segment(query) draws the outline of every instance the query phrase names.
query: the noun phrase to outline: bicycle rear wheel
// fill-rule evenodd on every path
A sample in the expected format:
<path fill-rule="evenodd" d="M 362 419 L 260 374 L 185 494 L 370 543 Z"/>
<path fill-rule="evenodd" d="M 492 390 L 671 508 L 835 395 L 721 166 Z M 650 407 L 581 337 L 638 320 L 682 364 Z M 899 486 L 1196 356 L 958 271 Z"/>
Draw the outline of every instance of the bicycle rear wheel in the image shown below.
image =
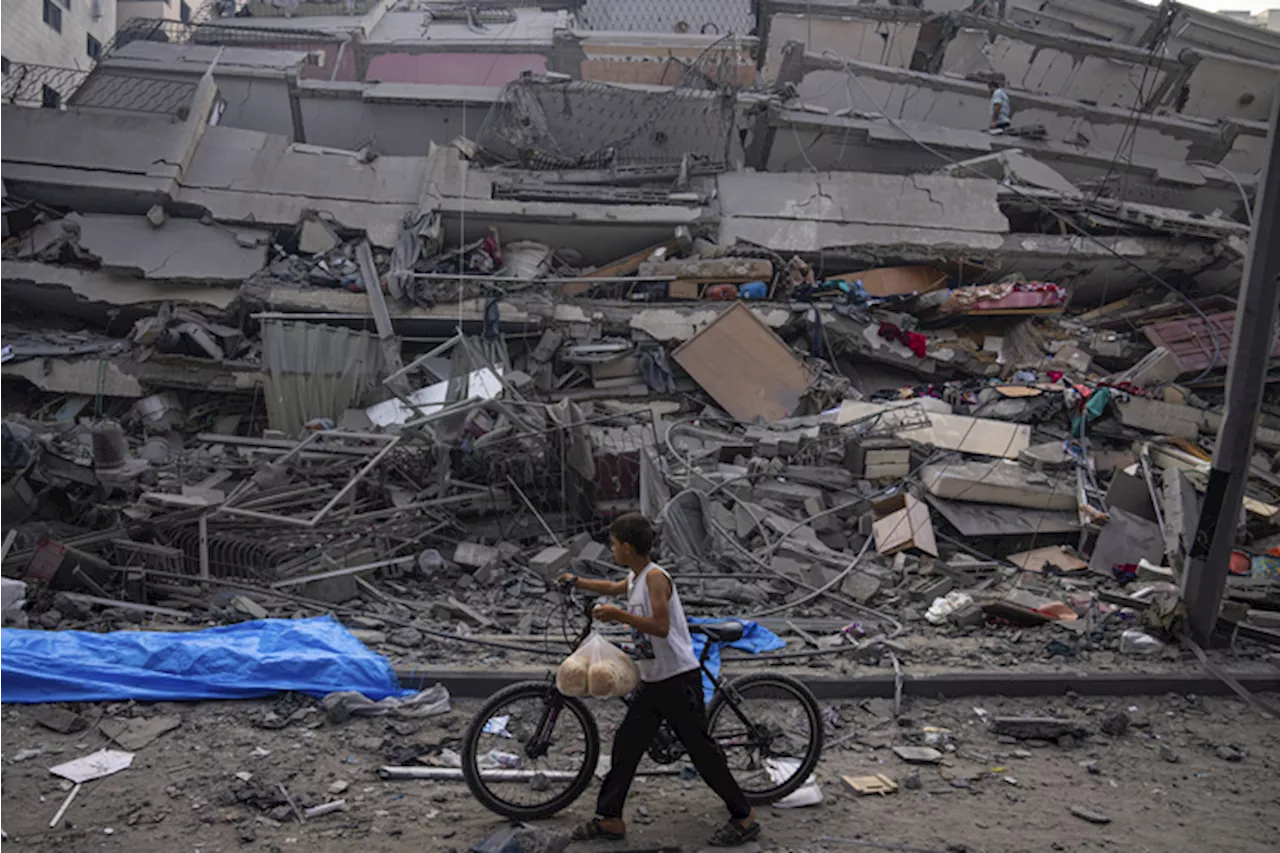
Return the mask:
<path fill-rule="evenodd" d="M 821 757 L 823 730 L 820 709 L 811 692 L 797 680 L 786 676 L 762 673 L 737 678 L 714 696 L 708 712 L 708 731 L 724 752 L 730 769 L 749 802 L 756 805 L 773 803 L 787 796 L 805 784 Z"/>
<path fill-rule="evenodd" d="M 596 722 L 582 701 L 561 695 L 550 682 L 523 682 L 507 687 L 492 696 L 472 721 L 464 737 L 461 768 L 468 787 L 481 805 L 502 816 L 519 820 L 535 820 L 552 816 L 572 804 L 588 786 L 598 762 L 600 743 Z"/>

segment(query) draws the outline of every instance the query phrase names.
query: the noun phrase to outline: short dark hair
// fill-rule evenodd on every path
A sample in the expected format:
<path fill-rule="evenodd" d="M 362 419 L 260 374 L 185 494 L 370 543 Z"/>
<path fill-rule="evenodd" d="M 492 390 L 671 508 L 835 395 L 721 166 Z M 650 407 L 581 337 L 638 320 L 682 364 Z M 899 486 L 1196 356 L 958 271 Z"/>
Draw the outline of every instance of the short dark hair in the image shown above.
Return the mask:
<path fill-rule="evenodd" d="M 656 532 L 651 524 L 643 515 L 634 512 L 621 515 L 613 521 L 610 527 L 610 534 L 620 542 L 631 545 L 637 554 L 643 556 L 649 555 L 656 538 Z"/>

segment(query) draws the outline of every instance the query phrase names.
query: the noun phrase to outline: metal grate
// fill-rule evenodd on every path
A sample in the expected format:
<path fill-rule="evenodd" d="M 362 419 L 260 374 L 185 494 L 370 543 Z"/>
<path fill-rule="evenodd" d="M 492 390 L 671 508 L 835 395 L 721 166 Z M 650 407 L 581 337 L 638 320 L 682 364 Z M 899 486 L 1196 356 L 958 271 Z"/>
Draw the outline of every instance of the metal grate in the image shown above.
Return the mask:
<path fill-rule="evenodd" d="M 252 0 L 243 6 L 256 18 L 297 18 L 311 16 L 364 16 L 376 3 L 372 0 Z"/>
<path fill-rule="evenodd" d="M 117 49 L 135 41 L 149 41 L 176 44 L 263 46 L 279 49 L 294 49 L 303 50 L 338 41 L 333 35 L 316 30 L 275 28 L 254 28 L 219 22 L 207 23 L 135 18 L 126 22 L 103 48 L 101 58 L 106 59 Z"/>
<path fill-rule="evenodd" d="M 185 118 L 193 99 L 197 84 L 192 82 L 139 77 L 99 70 L 92 72 L 67 103 L 76 106 L 176 115 Z"/>
<path fill-rule="evenodd" d="M 477 137 L 478 145 L 496 161 L 537 169 L 601 168 L 617 166 L 681 162 L 686 155 L 695 163 L 726 161 L 736 123 L 737 65 L 737 37 L 726 37 L 709 46 L 688 69 L 677 86 L 657 91 L 588 81 L 566 81 L 527 77 L 508 84 L 490 110 Z"/>
<path fill-rule="evenodd" d="M 757 21 L 753 0 L 585 0 L 578 15 L 585 28 L 593 30 L 649 32 L 680 32 L 722 35 L 732 33 L 742 35 L 754 33 Z"/>
<path fill-rule="evenodd" d="M 57 106 L 50 103 L 46 89 L 57 94 L 59 103 L 66 103 L 89 75 L 87 71 L 49 66 L 20 63 L 10 64 L 9 72 L 3 79 L 3 99 L 5 103 L 32 106 Z"/>

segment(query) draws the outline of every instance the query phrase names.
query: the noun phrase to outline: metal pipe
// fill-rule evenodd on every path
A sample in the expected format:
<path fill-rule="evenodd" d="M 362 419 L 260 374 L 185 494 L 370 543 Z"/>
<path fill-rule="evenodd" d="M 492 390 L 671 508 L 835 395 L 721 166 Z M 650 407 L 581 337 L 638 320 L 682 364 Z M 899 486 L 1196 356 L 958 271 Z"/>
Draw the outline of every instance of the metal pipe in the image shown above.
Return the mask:
<path fill-rule="evenodd" d="M 412 277 L 417 279 L 447 281 L 500 282 L 557 284 L 578 283 L 633 283 L 641 281 L 671 281 L 677 279 L 674 275 L 615 277 L 562 277 L 537 279 L 532 281 L 526 277 L 514 276 L 471 276 L 443 273 L 411 273 Z"/>
<path fill-rule="evenodd" d="M 408 779 L 418 779 L 444 781 L 460 781 L 464 778 L 462 768 L 398 766 L 381 766 L 378 771 L 380 777 L 387 780 Z M 578 777 L 578 772 L 553 770 L 542 771 L 492 768 L 480 770 L 480 776 L 485 781 L 519 781 L 528 780 L 540 775 L 552 781 L 569 781 Z M 674 769 L 640 769 L 635 774 L 639 776 L 679 776 L 679 771 Z"/>
<path fill-rule="evenodd" d="M 223 505 L 219 511 L 231 514 L 303 527 L 310 529 L 315 527 L 333 508 L 340 501 L 399 443 L 399 436 L 396 436 L 359 470 L 332 499 L 309 520 L 258 512 Z M 299 445 L 299 449 L 313 438 L 310 437 Z"/>
<path fill-rule="evenodd" d="M 305 575 L 277 582 L 271 585 L 273 589 L 285 588 L 305 584 L 310 582 L 360 573 L 390 566 L 413 562 L 417 559 L 411 556 L 407 556 L 339 569 L 317 574 Z"/>

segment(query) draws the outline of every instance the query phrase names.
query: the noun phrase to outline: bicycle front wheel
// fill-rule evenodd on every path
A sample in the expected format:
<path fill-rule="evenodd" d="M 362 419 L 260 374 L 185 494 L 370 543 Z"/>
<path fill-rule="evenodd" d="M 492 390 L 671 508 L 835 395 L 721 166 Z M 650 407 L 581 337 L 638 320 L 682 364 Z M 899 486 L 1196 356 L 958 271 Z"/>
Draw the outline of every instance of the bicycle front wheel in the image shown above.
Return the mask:
<path fill-rule="evenodd" d="M 598 762 L 600 743 L 595 720 L 581 700 L 561 695 L 550 682 L 523 682 L 509 686 L 493 695 L 471 722 L 463 740 L 462 761 L 463 776 L 473 796 L 490 811 L 515 820 L 535 820 L 552 816 L 572 804 L 588 786 Z"/>
<path fill-rule="evenodd" d="M 763 673 L 744 676 L 734 680 L 714 697 L 708 712 L 708 732 L 725 754 L 730 770 L 749 801 L 754 805 L 773 803 L 787 796 L 805 784 L 821 757 L 823 730 L 820 709 L 812 693 L 800 682 L 787 676 Z"/>

